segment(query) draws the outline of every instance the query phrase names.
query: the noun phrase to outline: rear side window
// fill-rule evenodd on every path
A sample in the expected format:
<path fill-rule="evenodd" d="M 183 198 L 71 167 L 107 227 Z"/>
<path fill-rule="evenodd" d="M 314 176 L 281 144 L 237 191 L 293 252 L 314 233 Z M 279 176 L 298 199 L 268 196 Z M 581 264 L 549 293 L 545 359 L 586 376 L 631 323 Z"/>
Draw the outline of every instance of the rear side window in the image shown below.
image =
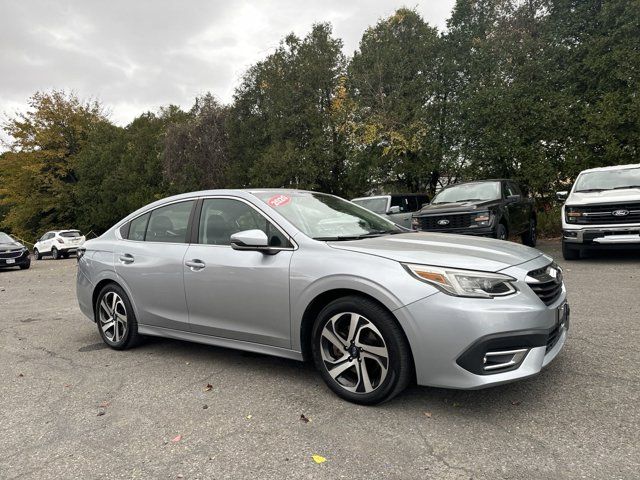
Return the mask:
<path fill-rule="evenodd" d="M 407 211 L 409 212 L 413 212 L 419 209 L 418 203 L 415 196 L 408 196 L 406 197 L 407 205 Z"/>
<path fill-rule="evenodd" d="M 150 215 L 151 214 L 147 213 L 131 221 L 129 225 L 127 238 L 130 240 L 140 241 L 144 241 L 147 226 Z"/>
<path fill-rule="evenodd" d="M 188 201 L 173 204 L 158 208 L 152 211 L 146 231 L 145 241 L 171 243 L 186 243 L 189 218 L 194 201 Z"/>

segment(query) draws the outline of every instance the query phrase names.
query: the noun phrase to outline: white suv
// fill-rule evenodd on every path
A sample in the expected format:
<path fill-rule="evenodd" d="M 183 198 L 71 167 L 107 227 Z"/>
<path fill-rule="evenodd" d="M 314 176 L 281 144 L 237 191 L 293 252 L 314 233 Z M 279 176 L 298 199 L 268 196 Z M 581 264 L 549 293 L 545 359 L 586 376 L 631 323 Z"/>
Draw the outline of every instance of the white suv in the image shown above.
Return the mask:
<path fill-rule="evenodd" d="M 83 245 L 86 239 L 78 230 L 62 230 L 58 231 L 51 231 L 46 233 L 34 244 L 33 255 L 36 260 L 40 260 L 44 255 L 50 255 L 55 259 L 64 258 L 68 258 L 71 253 L 75 253 L 79 247 Z"/>
<path fill-rule="evenodd" d="M 580 258 L 581 251 L 598 248 L 640 248 L 640 164 L 587 169 L 579 174 L 570 192 L 565 191 L 557 192 L 558 199 L 565 202 L 562 208 L 562 226 L 563 232 L 562 245 L 563 257 L 567 260 L 574 260 Z"/>

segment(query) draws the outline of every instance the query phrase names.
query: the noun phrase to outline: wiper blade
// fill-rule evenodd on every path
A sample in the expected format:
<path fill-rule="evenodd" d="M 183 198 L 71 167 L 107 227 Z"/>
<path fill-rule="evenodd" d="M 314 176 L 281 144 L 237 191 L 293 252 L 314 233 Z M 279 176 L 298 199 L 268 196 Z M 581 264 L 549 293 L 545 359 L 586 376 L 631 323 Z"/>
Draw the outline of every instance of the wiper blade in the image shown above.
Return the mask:
<path fill-rule="evenodd" d="M 576 190 L 576 193 L 598 192 L 607 190 L 609 189 L 597 188 L 590 188 L 592 189 L 588 189 Z"/>
<path fill-rule="evenodd" d="M 357 235 L 342 235 L 326 237 L 314 237 L 315 240 L 322 241 L 341 241 L 356 240 L 375 237 L 390 234 L 398 234 L 403 232 L 399 230 L 382 230 L 378 231 L 373 231 L 368 233 Z"/>
<path fill-rule="evenodd" d="M 615 187 L 611 190 L 624 189 L 629 189 L 636 188 L 640 188 L 640 185 L 626 185 L 628 186 L 623 186 Z"/>

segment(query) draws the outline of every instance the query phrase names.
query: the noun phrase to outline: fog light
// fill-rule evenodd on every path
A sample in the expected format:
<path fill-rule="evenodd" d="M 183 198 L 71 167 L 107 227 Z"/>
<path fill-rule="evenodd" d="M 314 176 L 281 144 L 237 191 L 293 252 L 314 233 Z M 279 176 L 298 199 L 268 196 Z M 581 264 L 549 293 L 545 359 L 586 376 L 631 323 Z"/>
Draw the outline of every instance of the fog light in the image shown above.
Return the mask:
<path fill-rule="evenodd" d="M 499 370 L 509 368 L 519 364 L 524 358 L 529 350 L 530 349 L 525 348 L 521 349 L 516 349 L 501 351 L 492 351 L 486 353 L 483 359 L 483 370 L 488 371 Z"/>

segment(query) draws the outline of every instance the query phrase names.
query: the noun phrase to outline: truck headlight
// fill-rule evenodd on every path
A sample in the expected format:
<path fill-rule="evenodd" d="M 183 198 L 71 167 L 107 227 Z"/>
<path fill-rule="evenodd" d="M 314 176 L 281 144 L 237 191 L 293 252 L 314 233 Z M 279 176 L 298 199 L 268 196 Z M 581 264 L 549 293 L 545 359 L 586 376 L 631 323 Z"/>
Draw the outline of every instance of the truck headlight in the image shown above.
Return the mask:
<path fill-rule="evenodd" d="M 488 298 L 511 295 L 517 291 L 513 284 L 516 280 L 512 277 L 503 274 L 477 271 L 452 269 L 425 265 L 407 264 L 401 264 L 411 275 L 420 280 L 435 286 L 444 292 L 451 295 L 465 297 Z"/>
<path fill-rule="evenodd" d="M 491 219 L 491 215 L 489 211 L 480 211 L 482 212 L 477 212 L 473 218 L 473 221 L 479 226 L 486 226 L 490 225 Z"/>
<path fill-rule="evenodd" d="M 566 207 L 565 210 L 565 216 L 567 223 L 577 223 L 578 219 L 582 217 L 584 212 L 580 209 L 573 207 Z"/>

